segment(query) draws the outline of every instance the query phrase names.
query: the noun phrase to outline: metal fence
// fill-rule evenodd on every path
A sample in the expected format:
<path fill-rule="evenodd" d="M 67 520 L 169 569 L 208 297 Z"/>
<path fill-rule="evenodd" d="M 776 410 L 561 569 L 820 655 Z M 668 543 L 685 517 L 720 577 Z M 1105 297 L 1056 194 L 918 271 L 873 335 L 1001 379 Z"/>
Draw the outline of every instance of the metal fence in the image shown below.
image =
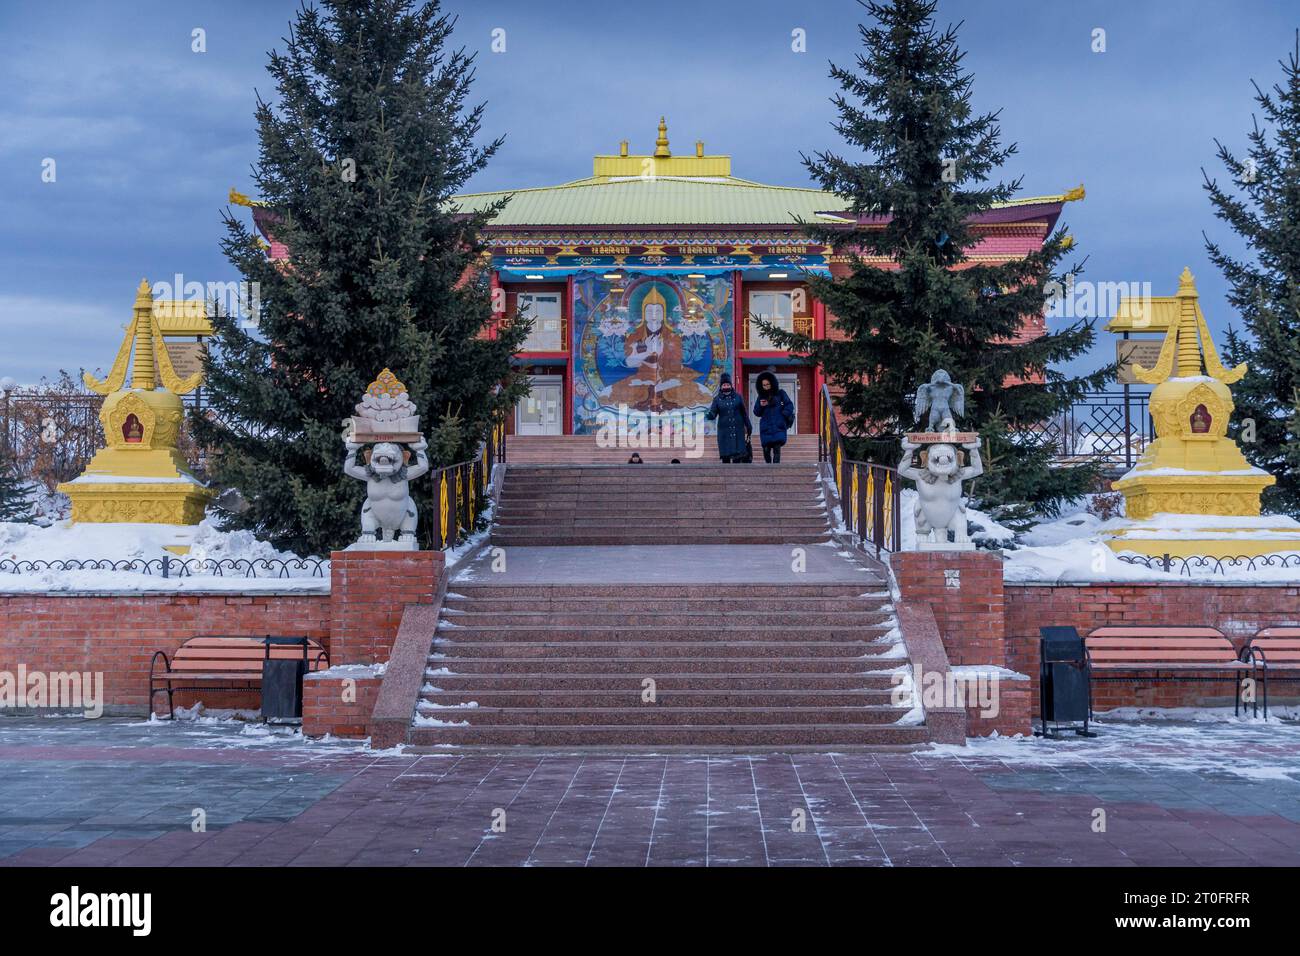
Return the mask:
<path fill-rule="evenodd" d="M 50 572 L 99 571 L 127 572 L 169 578 L 205 576 L 248 578 L 326 578 L 330 571 L 330 560 L 322 558 L 259 559 L 235 559 L 173 558 L 164 556 L 158 559 L 70 559 L 38 560 L 0 559 L 0 573 L 35 574 Z"/>
<path fill-rule="evenodd" d="M 819 398 L 819 461 L 830 463 L 837 489 L 844 523 L 854 534 L 860 547 L 864 549 L 874 548 L 877 556 L 884 552 L 901 551 L 901 491 L 898 472 L 895 468 L 848 458 L 828 388 L 823 385 Z"/>
<path fill-rule="evenodd" d="M 13 458 L 21 475 L 42 481 L 48 486 L 77 477 L 91 458 L 104 444 L 98 415 L 104 397 L 93 393 L 63 392 L 35 389 L 0 392 L 0 444 Z"/>
<path fill-rule="evenodd" d="M 1117 557 L 1123 562 L 1169 573 L 1176 573 L 1190 577 L 1199 574 L 1226 574 L 1236 571 L 1252 572 L 1265 569 L 1282 570 L 1290 568 L 1300 569 L 1300 553 L 1276 553 L 1253 556 L 1190 556 L 1184 557 L 1167 555 L 1151 556 L 1132 554 L 1121 554 Z"/>
<path fill-rule="evenodd" d="M 1096 462 L 1105 473 L 1118 473 L 1131 469 L 1155 435 L 1148 405 L 1148 392 L 1103 391 L 1090 394 L 1062 413 L 1038 426 L 1022 428 L 1012 433 L 1013 441 L 1020 443 L 1046 443 L 1052 447 L 1057 461 L 1064 464 Z"/>

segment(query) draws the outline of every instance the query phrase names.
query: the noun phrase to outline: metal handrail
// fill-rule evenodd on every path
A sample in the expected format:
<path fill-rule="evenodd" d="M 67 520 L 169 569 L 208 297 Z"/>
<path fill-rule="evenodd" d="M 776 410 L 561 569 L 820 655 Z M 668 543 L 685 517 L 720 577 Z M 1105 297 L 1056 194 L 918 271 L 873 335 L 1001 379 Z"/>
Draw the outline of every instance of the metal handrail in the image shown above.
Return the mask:
<path fill-rule="evenodd" d="M 844 525 L 854 534 L 858 546 L 865 550 L 874 548 L 877 558 L 883 552 L 901 551 L 901 486 L 897 469 L 850 458 L 846 453 L 833 402 L 827 386 L 823 383 L 819 397 L 818 456 L 820 462 L 829 464 L 838 493 Z"/>

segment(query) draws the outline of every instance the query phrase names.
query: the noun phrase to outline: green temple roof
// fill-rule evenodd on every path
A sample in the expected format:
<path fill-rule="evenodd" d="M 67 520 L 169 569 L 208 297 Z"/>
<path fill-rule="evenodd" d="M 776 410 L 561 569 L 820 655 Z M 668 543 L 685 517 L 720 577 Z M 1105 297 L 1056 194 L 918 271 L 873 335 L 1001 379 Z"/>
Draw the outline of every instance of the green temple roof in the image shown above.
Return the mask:
<path fill-rule="evenodd" d="M 463 212 L 475 212 L 509 196 L 509 202 L 491 223 L 493 227 L 608 225 L 792 225 L 797 221 L 852 222 L 848 200 L 817 189 L 771 186 L 732 177 L 593 177 L 555 186 L 465 194 L 451 200 Z M 1061 203 L 1067 196 L 1022 198 L 995 208 Z"/>
<path fill-rule="evenodd" d="M 491 224 L 495 226 L 560 225 L 791 224 L 797 219 L 835 221 L 848 203 L 836 196 L 814 189 L 769 186 L 730 177 L 692 178 L 658 176 L 611 179 L 595 177 L 551 187 L 468 194 L 452 199 L 465 212 L 475 211 L 510 196 L 510 201 Z"/>

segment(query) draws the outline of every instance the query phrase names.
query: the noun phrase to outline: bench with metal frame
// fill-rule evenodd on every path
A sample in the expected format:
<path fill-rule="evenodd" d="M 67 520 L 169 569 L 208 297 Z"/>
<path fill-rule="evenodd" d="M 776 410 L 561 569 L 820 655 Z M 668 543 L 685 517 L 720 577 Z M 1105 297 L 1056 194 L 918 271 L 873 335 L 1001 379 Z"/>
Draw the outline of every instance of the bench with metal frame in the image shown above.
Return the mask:
<path fill-rule="evenodd" d="M 1300 626 L 1273 626 L 1260 629 L 1242 649 L 1241 659 L 1256 666 L 1261 676 L 1264 717 L 1268 716 L 1268 684 L 1270 679 L 1286 682 L 1300 681 Z"/>
<path fill-rule="evenodd" d="M 1130 625 L 1103 626 L 1090 632 L 1085 641 L 1091 681 L 1133 682 L 1134 676 L 1113 676 L 1116 671 L 1150 675 L 1147 679 L 1154 683 L 1173 682 L 1220 682 L 1231 680 L 1234 685 L 1234 712 L 1240 714 L 1242 678 L 1255 675 L 1255 664 L 1241 658 L 1231 641 L 1217 628 L 1201 626 L 1193 627 Z M 1229 678 L 1219 676 L 1224 672 L 1234 672 L 1236 676 Z M 1258 714 L 1258 699 L 1253 705 Z"/>
<path fill-rule="evenodd" d="M 152 714 L 155 695 L 166 692 L 168 700 L 168 716 L 174 718 L 174 691 L 254 691 L 262 680 L 262 666 L 265 659 L 290 660 L 302 658 L 307 673 L 328 667 L 329 654 L 317 640 L 304 637 L 265 637 L 235 636 L 200 636 L 188 639 L 169 657 L 163 650 L 155 651 L 150 664 L 150 709 Z M 162 671 L 154 670 L 161 658 Z"/>

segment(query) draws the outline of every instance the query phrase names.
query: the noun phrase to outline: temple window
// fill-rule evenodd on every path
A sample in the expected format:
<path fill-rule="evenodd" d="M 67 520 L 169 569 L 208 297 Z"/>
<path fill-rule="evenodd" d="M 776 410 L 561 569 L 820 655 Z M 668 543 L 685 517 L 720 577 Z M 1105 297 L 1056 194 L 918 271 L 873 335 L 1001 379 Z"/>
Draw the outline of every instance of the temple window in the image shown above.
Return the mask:
<path fill-rule="evenodd" d="M 747 342 L 742 344 L 744 348 L 770 350 L 777 348 L 764 334 L 755 319 L 764 319 L 787 331 L 794 331 L 793 301 L 791 291 L 763 292 L 749 293 L 749 314 Z"/>
<path fill-rule="evenodd" d="M 532 321 L 533 327 L 523 346 L 522 351 L 563 351 L 566 347 L 563 334 L 562 293 L 558 292 L 518 293 L 516 314 L 526 314 Z"/>

